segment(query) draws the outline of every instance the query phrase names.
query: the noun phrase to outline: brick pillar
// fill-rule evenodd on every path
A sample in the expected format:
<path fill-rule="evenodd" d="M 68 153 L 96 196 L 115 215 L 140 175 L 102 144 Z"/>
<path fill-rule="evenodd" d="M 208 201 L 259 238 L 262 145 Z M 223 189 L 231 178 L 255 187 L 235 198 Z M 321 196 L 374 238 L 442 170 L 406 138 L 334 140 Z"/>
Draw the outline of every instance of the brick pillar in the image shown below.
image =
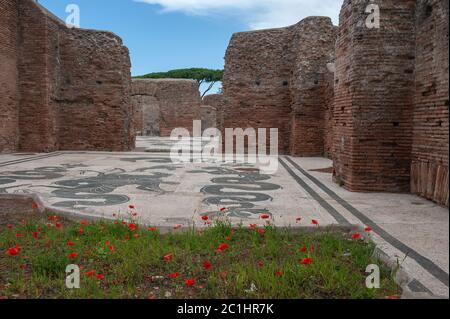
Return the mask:
<path fill-rule="evenodd" d="M 334 155 L 335 179 L 350 191 L 376 191 L 409 192 L 410 187 L 411 148 L 412 140 L 412 112 L 414 89 L 414 70 L 415 48 L 414 26 L 415 0 L 377 0 L 373 2 L 366 0 L 346 0 L 341 11 L 339 33 L 336 48 L 336 65 L 334 119 Z M 368 15 L 365 11 L 370 3 L 378 4 L 381 10 L 381 29 L 368 29 L 365 22 Z"/>

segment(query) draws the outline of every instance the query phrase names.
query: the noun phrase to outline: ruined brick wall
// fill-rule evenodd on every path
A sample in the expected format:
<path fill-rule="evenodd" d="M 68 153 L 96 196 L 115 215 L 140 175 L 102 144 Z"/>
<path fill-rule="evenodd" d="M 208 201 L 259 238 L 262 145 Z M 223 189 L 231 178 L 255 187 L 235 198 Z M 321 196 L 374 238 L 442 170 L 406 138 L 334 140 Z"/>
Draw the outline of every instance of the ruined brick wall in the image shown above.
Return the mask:
<path fill-rule="evenodd" d="M 239 33 L 233 35 L 226 54 L 223 87 L 227 102 L 223 125 L 227 128 L 279 128 L 279 151 L 284 154 L 288 153 L 301 156 L 324 155 L 323 140 L 326 101 L 323 92 L 323 87 L 325 83 L 326 63 L 332 61 L 334 49 L 334 29 L 330 18 L 310 17 L 291 27 Z"/>
<path fill-rule="evenodd" d="M 333 120 L 334 104 L 334 73 L 329 70 L 330 72 L 324 74 L 323 81 L 322 90 L 322 94 L 324 101 L 324 122 L 323 145 L 323 155 L 328 158 L 332 158 L 334 151 L 334 124 Z"/>
<path fill-rule="evenodd" d="M 133 112 L 130 100 L 131 79 L 129 55 L 120 38 L 111 33 L 88 30 L 68 29 L 66 25 L 32 0 L 19 0 L 11 2 L 17 14 L 16 32 L 10 34 L 12 43 L 14 43 L 14 36 L 18 38 L 16 53 L 18 78 L 17 89 L 19 96 L 16 102 L 16 111 L 18 115 L 18 129 L 19 143 L 15 148 L 6 151 L 29 151 L 44 152 L 58 150 L 103 150 L 122 151 L 134 148 L 134 131 L 132 117 Z"/>
<path fill-rule="evenodd" d="M 334 156 L 335 178 L 348 189 L 354 191 L 375 191 L 408 192 L 410 188 L 411 148 L 412 140 L 412 109 L 414 90 L 414 57 L 415 48 L 414 25 L 415 0 L 383 0 L 377 1 L 381 9 L 381 29 L 368 29 L 365 24 L 367 16 L 365 12 L 370 0 L 345 0 L 341 11 L 339 31 L 336 49 L 335 101 L 333 114 L 334 120 Z"/>
<path fill-rule="evenodd" d="M 448 0 L 418 0 L 416 14 L 416 49 L 415 72 L 415 84 L 413 126 L 413 133 L 411 191 L 444 205 L 449 206 L 449 158 L 449 94 L 448 87 L 449 83 L 448 34 L 449 4 Z"/>
<path fill-rule="evenodd" d="M 200 112 L 201 110 L 201 115 L 202 131 L 205 131 L 206 129 L 213 128 L 217 128 L 217 109 L 214 107 L 207 105 L 201 105 Z"/>
<path fill-rule="evenodd" d="M 204 105 L 210 106 L 214 108 L 216 113 L 216 123 L 214 127 L 221 131 L 223 130 L 224 126 L 224 116 L 228 110 L 227 109 L 227 103 L 225 95 L 221 94 L 212 94 L 204 97 L 202 103 Z"/>
<path fill-rule="evenodd" d="M 326 65 L 334 60 L 335 30 L 330 18 L 321 17 L 311 17 L 303 20 L 292 29 L 294 37 L 292 42 L 294 57 L 291 74 L 290 84 L 292 117 L 292 133 L 290 141 L 290 154 L 301 156 L 322 156 L 326 152 L 324 147 L 326 120 L 327 122 L 326 111 L 331 106 L 330 91 L 328 80 L 330 73 Z"/>
<path fill-rule="evenodd" d="M 150 126 L 154 128 L 157 124 L 159 131 L 159 136 L 169 137 L 173 129 L 178 128 L 186 128 L 192 133 L 193 120 L 201 120 L 201 109 L 200 111 L 201 100 L 197 82 L 195 80 L 173 79 L 134 79 L 132 83 L 132 98 L 136 107 L 143 109 L 144 119 L 148 113 L 156 111 L 156 115 L 150 121 L 144 122 L 144 132 L 153 132 L 148 135 L 156 134 L 155 130 L 149 128 Z"/>
<path fill-rule="evenodd" d="M 335 179 L 352 191 L 374 191 L 413 192 L 448 206 L 448 153 L 449 149 L 448 77 L 448 0 L 407 0 L 403 1 L 385 0 L 376 1 L 381 10 L 381 29 L 368 29 L 365 24 L 367 16 L 365 10 L 370 0 L 346 0 L 342 8 L 336 51 L 335 95 L 333 117 Z"/>
<path fill-rule="evenodd" d="M 64 35 L 60 34 L 62 50 L 59 55 L 60 67 L 57 80 L 56 92 L 53 98 L 58 105 L 59 114 L 58 123 L 58 135 L 59 149 L 68 150 L 101 150 L 122 151 L 134 149 L 135 130 L 133 124 L 133 110 L 130 98 L 131 85 L 130 64 L 128 51 L 122 44 L 121 39 L 111 33 L 86 30 L 78 30 L 74 32 L 64 28 Z"/>
<path fill-rule="evenodd" d="M 135 127 L 139 135 L 144 136 L 160 136 L 160 108 L 158 99 L 150 93 L 144 91 L 140 92 L 135 89 L 138 86 L 133 86 L 133 93 L 131 98 L 135 112 Z"/>
<path fill-rule="evenodd" d="M 293 54 L 291 47 L 293 35 L 290 28 L 275 29 L 238 33 L 234 34 L 226 52 L 223 85 L 223 90 L 227 100 L 227 110 L 224 114 L 224 128 L 240 128 L 244 129 L 251 128 L 279 128 L 279 146 L 280 152 L 286 153 L 289 148 L 291 109 L 290 105 L 291 99 L 289 86 L 293 61 Z"/>
<path fill-rule="evenodd" d="M 18 146 L 18 101 L 19 97 L 18 86 L 17 58 L 18 24 L 18 11 L 17 0 L 0 0 L 0 58 L 0 153 L 5 152 L 12 152 L 16 150 Z"/>

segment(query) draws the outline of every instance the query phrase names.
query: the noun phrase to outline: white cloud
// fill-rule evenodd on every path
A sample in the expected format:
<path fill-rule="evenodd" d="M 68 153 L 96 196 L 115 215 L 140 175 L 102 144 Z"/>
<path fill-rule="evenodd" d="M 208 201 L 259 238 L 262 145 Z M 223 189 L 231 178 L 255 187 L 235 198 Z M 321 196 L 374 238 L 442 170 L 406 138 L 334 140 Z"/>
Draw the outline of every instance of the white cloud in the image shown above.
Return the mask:
<path fill-rule="evenodd" d="M 161 6 L 164 12 L 182 12 L 186 14 L 210 16 L 218 15 L 227 16 L 238 18 L 248 25 L 250 29 L 259 29 L 277 27 L 282 27 L 294 24 L 306 17 L 311 16 L 327 16 L 332 18 L 334 24 L 338 24 L 338 16 L 342 4 L 342 0 L 134 0 L 136 1 Z"/>

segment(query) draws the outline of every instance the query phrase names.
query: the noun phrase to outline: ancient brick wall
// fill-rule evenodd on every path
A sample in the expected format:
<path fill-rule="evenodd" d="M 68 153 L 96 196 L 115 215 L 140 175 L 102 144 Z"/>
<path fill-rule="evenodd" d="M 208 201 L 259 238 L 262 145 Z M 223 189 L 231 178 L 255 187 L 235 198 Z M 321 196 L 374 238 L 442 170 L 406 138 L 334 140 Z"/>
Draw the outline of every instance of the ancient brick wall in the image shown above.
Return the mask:
<path fill-rule="evenodd" d="M 312 17 L 305 19 L 293 27 L 294 37 L 292 43 L 294 55 L 290 83 L 292 118 L 292 133 L 290 141 L 290 154 L 301 156 L 322 156 L 326 152 L 324 147 L 326 120 L 327 122 L 326 112 L 332 104 L 329 93 L 333 91 L 327 86 L 330 73 L 326 65 L 334 60 L 335 30 L 330 18 Z"/>
<path fill-rule="evenodd" d="M 223 85 L 223 90 L 227 100 L 227 110 L 224 114 L 224 128 L 240 128 L 244 129 L 251 128 L 279 128 L 279 151 L 285 153 L 289 150 L 291 107 L 291 99 L 289 86 L 293 61 L 293 54 L 291 46 L 293 35 L 291 28 L 276 29 L 238 33 L 234 34 L 226 52 Z"/>
<path fill-rule="evenodd" d="M 214 107 L 207 105 L 201 105 L 200 110 L 201 115 L 202 131 L 204 131 L 207 129 L 213 128 L 217 128 L 217 109 Z"/>
<path fill-rule="evenodd" d="M 416 49 L 415 72 L 415 85 L 414 104 L 411 190 L 416 193 L 440 203 L 448 206 L 449 202 L 449 158 L 449 94 L 448 87 L 449 83 L 448 34 L 449 4 L 448 0 L 418 0 L 416 14 Z"/>
<path fill-rule="evenodd" d="M 214 127 L 221 131 L 223 130 L 224 126 L 224 116 L 227 111 L 226 107 L 227 107 L 226 97 L 222 94 L 212 94 L 204 97 L 202 103 L 203 105 L 210 106 L 214 108 L 216 113 L 216 123 Z M 206 127 L 209 128 L 211 127 Z"/>
<path fill-rule="evenodd" d="M 332 158 L 334 151 L 334 124 L 333 120 L 334 104 L 334 72 L 329 72 L 324 74 L 323 81 L 322 90 L 322 94 L 324 101 L 324 122 L 323 145 L 323 155 L 328 158 Z M 333 63 L 330 67 L 334 67 Z"/>
<path fill-rule="evenodd" d="M 0 111 L 0 153 L 5 152 L 12 152 L 16 150 L 18 145 L 18 101 L 19 97 L 18 86 L 17 58 L 18 24 L 18 11 L 17 0 L 0 0 L 0 10 L 1 14 L 0 23 Z"/>
<path fill-rule="evenodd" d="M 111 33 L 67 28 L 64 23 L 31 0 L 8 1 L 14 4 L 13 8 L 17 13 L 16 31 L 11 33 L 9 43 L 14 43 L 14 39 L 18 38 L 16 49 L 16 68 L 18 75 L 17 90 L 19 94 L 16 104 L 16 111 L 18 115 L 18 130 L 19 144 L 13 149 L 3 151 L 31 151 L 42 152 L 58 150 L 129 150 L 134 148 L 134 131 L 132 117 L 133 112 L 130 100 L 131 79 L 129 55 L 120 38 Z"/>
<path fill-rule="evenodd" d="M 143 92 L 143 94 L 138 94 L 132 95 L 132 101 L 135 112 L 135 126 L 137 133 L 141 136 L 160 136 L 160 108 L 158 99 L 154 96 L 150 95 L 144 95 L 147 93 Z"/>
<path fill-rule="evenodd" d="M 333 59 L 335 35 L 331 19 L 319 17 L 310 17 L 291 27 L 239 33 L 233 35 L 226 54 L 223 87 L 227 103 L 223 126 L 227 128 L 279 128 L 279 151 L 284 154 L 288 153 L 302 156 L 323 155 L 324 151 L 323 141 L 326 103 L 324 95 L 325 74 L 327 73 L 326 64 Z"/>
<path fill-rule="evenodd" d="M 200 108 L 201 100 L 197 82 L 194 80 L 172 79 L 134 79 L 132 83 L 132 94 L 133 104 L 137 107 L 142 109 L 144 114 L 144 119 L 149 112 L 159 111 L 150 121 L 144 122 L 143 132 L 151 132 L 150 136 L 156 133 L 153 128 L 158 126 L 160 136 L 166 137 L 171 135 L 173 129 L 178 128 L 187 128 L 192 134 L 193 120 L 201 120 Z"/>
<path fill-rule="evenodd" d="M 408 192 L 410 188 L 411 146 L 412 142 L 412 109 L 414 90 L 414 57 L 415 48 L 414 25 L 415 0 L 381 0 L 377 2 L 381 9 L 381 29 L 368 29 L 365 23 L 367 16 L 365 12 L 370 0 L 346 0 L 341 11 L 339 31 L 336 52 L 335 104 L 333 113 L 334 121 L 334 162 L 336 179 L 351 191 L 377 191 Z"/>

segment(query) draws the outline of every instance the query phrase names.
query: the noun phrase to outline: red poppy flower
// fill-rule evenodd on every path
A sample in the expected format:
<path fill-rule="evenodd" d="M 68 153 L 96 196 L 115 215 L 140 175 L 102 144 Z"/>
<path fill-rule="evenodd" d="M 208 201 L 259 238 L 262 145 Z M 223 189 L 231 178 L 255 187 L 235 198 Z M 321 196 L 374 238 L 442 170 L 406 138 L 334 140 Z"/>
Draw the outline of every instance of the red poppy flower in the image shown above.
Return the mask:
<path fill-rule="evenodd" d="M 205 261 L 203 264 L 203 268 L 206 270 L 210 270 L 212 267 L 212 263 L 208 261 Z"/>
<path fill-rule="evenodd" d="M 270 217 L 271 216 L 267 214 L 263 214 L 259 217 L 262 219 L 269 219 Z"/>
<path fill-rule="evenodd" d="M 48 221 L 58 221 L 59 220 L 58 216 L 57 216 L 53 215 L 55 216 L 50 216 L 48 217 Z"/>
<path fill-rule="evenodd" d="M 226 208 L 224 207 L 219 210 L 222 212 L 226 211 Z"/>
<path fill-rule="evenodd" d="M 157 228 L 148 228 L 149 231 L 157 231 Z"/>
<path fill-rule="evenodd" d="M 315 252 L 315 247 L 313 244 L 310 249 L 310 250 L 312 253 Z"/>
<path fill-rule="evenodd" d="M 123 238 L 126 240 L 130 240 L 130 236 L 127 235 Z"/>
<path fill-rule="evenodd" d="M 17 235 L 16 233 L 16 237 L 20 238 L 21 237 L 25 237 L 25 235 L 23 234 L 18 233 Z"/>
<path fill-rule="evenodd" d="M 126 221 L 122 221 L 122 225 L 126 225 L 128 223 Z"/>
<path fill-rule="evenodd" d="M 17 247 L 11 247 L 13 248 L 9 248 L 6 250 L 6 254 L 10 256 L 16 256 L 20 251 L 21 250 Z"/>
<path fill-rule="evenodd" d="M 132 223 L 128 225 L 128 228 L 132 231 L 136 231 L 138 227 L 137 226 L 137 225 Z"/>
<path fill-rule="evenodd" d="M 78 253 L 74 252 L 71 253 L 67 256 L 71 259 L 74 259 L 78 257 Z"/>
<path fill-rule="evenodd" d="M 311 258 L 305 258 L 301 260 L 300 263 L 302 265 L 309 265 L 313 263 L 313 259 Z"/>
<path fill-rule="evenodd" d="M 81 220 L 80 223 L 82 225 L 87 225 L 90 223 L 86 220 Z"/>
<path fill-rule="evenodd" d="M 108 248 L 110 251 L 114 251 L 115 249 L 115 247 L 111 245 L 110 244 Z"/>
<path fill-rule="evenodd" d="M 13 227 L 13 225 L 12 224 L 8 224 L 5 226 L 9 229 L 12 229 Z"/>
<path fill-rule="evenodd" d="M 129 205 L 129 207 L 128 205 L 129 209 L 135 209 L 135 205 Z"/>
<path fill-rule="evenodd" d="M 173 273 L 168 275 L 169 278 L 174 279 L 178 278 L 180 275 L 180 273 L 176 272 L 178 273 Z"/>
<path fill-rule="evenodd" d="M 32 236 L 36 239 L 38 239 L 38 237 L 39 233 L 37 232 L 32 232 Z"/>
<path fill-rule="evenodd" d="M 222 252 L 228 249 L 229 249 L 229 245 L 225 243 L 223 243 L 219 245 L 218 250 L 222 251 Z"/>
<path fill-rule="evenodd" d="M 208 221 L 209 219 L 209 217 L 207 216 L 203 216 L 200 218 L 204 221 Z"/>
<path fill-rule="evenodd" d="M 365 230 L 365 232 L 371 232 L 374 230 L 370 227 L 366 227 Z"/>
<path fill-rule="evenodd" d="M 171 254 L 167 254 L 169 255 L 166 255 L 163 257 L 165 261 L 172 261 L 173 259 L 173 255 Z"/>
<path fill-rule="evenodd" d="M 307 253 L 308 252 L 308 248 L 305 246 L 303 246 L 300 250 L 301 253 Z"/>
<path fill-rule="evenodd" d="M 38 209 L 38 204 L 37 203 L 33 201 L 32 204 L 32 209 Z"/>
<path fill-rule="evenodd" d="M 114 221 L 114 224 L 117 225 L 118 225 L 118 221 Z"/>
<path fill-rule="evenodd" d="M 86 278 L 87 277 L 91 277 L 95 276 L 96 272 L 95 270 L 91 270 L 85 273 Z"/>
<path fill-rule="evenodd" d="M 99 280 L 104 280 L 105 278 L 105 276 L 103 274 L 99 274 L 95 277 Z"/>
<path fill-rule="evenodd" d="M 266 232 L 266 230 L 262 228 L 260 228 L 259 230 L 258 228 L 258 232 L 262 237 Z"/>
<path fill-rule="evenodd" d="M 356 233 L 352 235 L 352 239 L 357 240 L 357 239 L 361 239 L 362 236 L 360 235 L 362 234 Z"/>
<path fill-rule="evenodd" d="M 196 284 L 196 280 L 194 279 L 187 279 L 189 280 L 185 280 L 186 287 L 187 286 L 191 287 L 194 286 Z"/>
<path fill-rule="evenodd" d="M 71 241 L 68 241 L 67 244 L 67 246 L 71 247 L 75 245 L 75 243 Z"/>
<path fill-rule="evenodd" d="M 84 234 L 84 229 L 82 228 L 80 228 L 78 232 L 80 235 Z"/>
<path fill-rule="evenodd" d="M 250 224 L 250 228 L 255 228 L 258 226 L 255 224 Z"/>
<path fill-rule="evenodd" d="M 60 222 L 56 222 L 55 225 L 56 228 L 59 229 L 63 226 L 62 225 Z"/>
<path fill-rule="evenodd" d="M 258 265 L 260 268 L 264 267 L 264 262 L 262 261 L 260 261 L 259 260 Z"/>
<path fill-rule="evenodd" d="M 279 277 L 283 275 L 283 272 L 279 271 L 275 272 L 274 276 L 275 274 L 275 277 Z"/>
<path fill-rule="evenodd" d="M 140 234 L 134 234 L 134 236 L 133 234 L 134 238 L 139 238 L 140 236 Z"/>
<path fill-rule="evenodd" d="M 317 225 L 318 227 L 319 223 L 317 220 L 313 219 L 312 222 L 313 225 Z"/>

